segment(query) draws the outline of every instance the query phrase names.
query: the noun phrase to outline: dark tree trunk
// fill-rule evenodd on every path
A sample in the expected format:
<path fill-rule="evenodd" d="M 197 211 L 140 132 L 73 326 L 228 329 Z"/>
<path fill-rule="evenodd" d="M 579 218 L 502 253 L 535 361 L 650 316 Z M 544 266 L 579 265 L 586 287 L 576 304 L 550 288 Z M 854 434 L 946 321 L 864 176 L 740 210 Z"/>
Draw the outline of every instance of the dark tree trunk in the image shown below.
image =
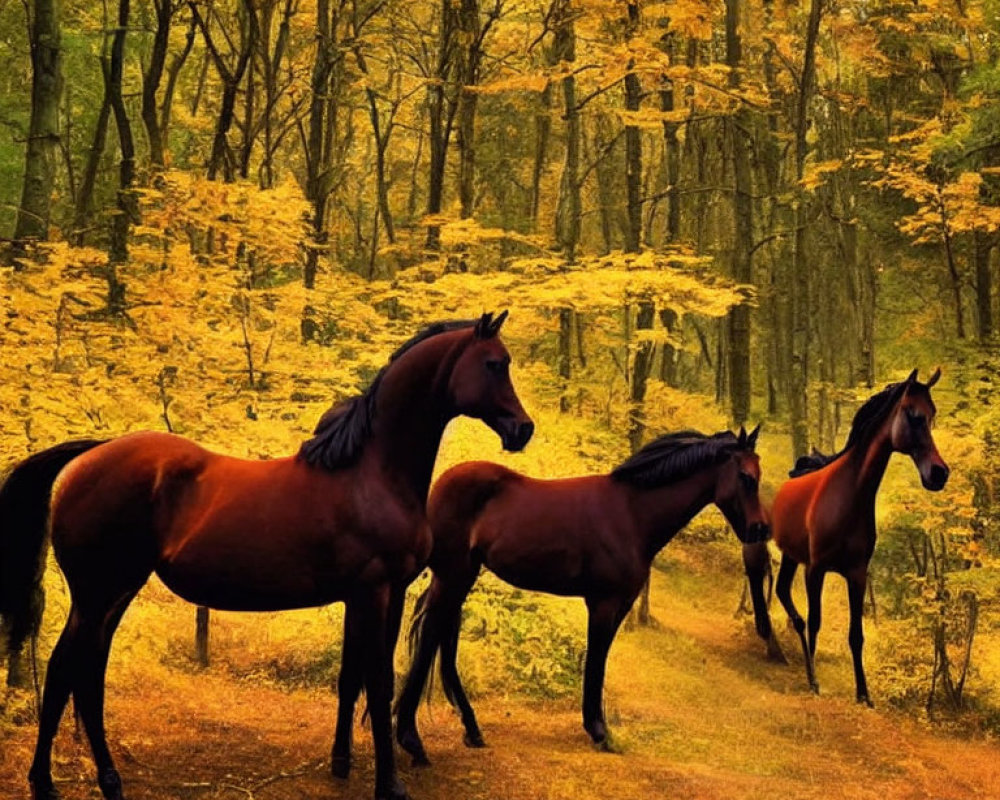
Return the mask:
<path fill-rule="evenodd" d="M 745 105 L 741 104 L 729 121 L 734 187 L 733 202 L 734 224 L 731 275 L 737 283 L 750 284 L 753 278 L 750 249 L 753 235 L 751 170 L 750 166 L 751 148 L 750 115 Z M 729 394 L 732 419 L 736 425 L 743 425 L 749 417 L 751 391 L 750 350 L 751 325 L 750 308 L 747 304 L 739 304 L 729 312 Z M 740 70 L 742 66 L 742 46 L 740 32 L 740 0 L 726 0 L 726 62 L 729 69 L 729 85 L 736 92 L 740 87 Z"/>
<path fill-rule="evenodd" d="M 811 288 L 810 263 L 806 253 L 809 204 L 800 190 L 795 212 L 795 228 L 792 258 L 791 314 L 792 318 L 789 393 L 789 406 L 791 417 L 793 455 L 797 457 L 808 453 L 810 442 L 808 392 L 810 335 L 810 306 Z M 808 110 L 814 87 L 816 68 L 816 51 L 823 0 L 811 0 L 806 35 L 803 65 L 798 90 L 795 124 L 795 183 L 799 186 L 804 173 L 805 160 L 808 152 L 807 135 L 809 120 Z"/>
<path fill-rule="evenodd" d="M 62 85 L 60 27 L 60 9 L 58 0 L 32 0 L 30 11 L 30 56 L 32 71 L 31 106 L 21 200 L 16 217 L 14 240 L 38 239 L 43 241 L 48 235 L 50 208 L 59 143 L 59 110 Z"/>
<path fill-rule="evenodd" d="M 975 264 L 977 311 L 977 332 L 980 342 L 987 341 L 993 337 L 992 288 L 991 255 L 996 245 L 996 235 L 989 235 L 980 231 L 976 231 L 974 240 L 975 248 L 974 254 Z"/>
<path fill-rule="evenodd" d="M 155 168 L 163 168 L 165 161 L 165 147 L 160 115 L 157 110 L 157 94 L 165 67 L 169 43 L 170 27 L 175 8 L 171 0 L 154 0 L 156 27 L 149 62 L 143 72 L 141 107 L 141 116 L 147 135 L 151 165 Z"/>

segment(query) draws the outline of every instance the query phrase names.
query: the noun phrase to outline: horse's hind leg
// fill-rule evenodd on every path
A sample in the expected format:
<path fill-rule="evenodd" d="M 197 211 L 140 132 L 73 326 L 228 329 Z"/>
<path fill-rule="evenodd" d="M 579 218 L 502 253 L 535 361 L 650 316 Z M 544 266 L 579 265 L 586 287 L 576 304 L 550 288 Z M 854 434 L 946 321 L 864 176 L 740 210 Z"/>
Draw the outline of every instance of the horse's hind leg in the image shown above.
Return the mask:
<path fill-rule="evenodd" d="M 435 574 L 423 598 L 423 610 L 415 610 L 416 617 L 410 638 L 415 637 L 414 652 L 404 685 L 395 706 L 396 722 L 396 741 L 412 757 L 414 766 L 425 766 L 430 764 L 416 726 L 416 712 L 441 639 L 439 612 L 438 608 L 445 588 L 439 577 Z"/>
<path fill-rule="evenodd" d="M 462 605 L 472 584 L 470 582 L 460 597 L 451 597 L 445 608 L 446 617 L 442 621 L 441 655 L 440 670 L 443 688 L 446 694 L 458 709 L 465 729 L 464 742 L 467 747 L 481 748 L 486 746 L 473 709 L 462 684 L 457 667 L 457 655 L 460 633 Z"/>
<path fill-rule="evenodd" d="M 787 555 L 783 553 L 776 584 L 776 593 L 800 639 L 804 657 L 808 681 L 812 690 L 818 692 L 818 684 L 816 683 L 811 654 L 805 635 L 805 622 L 797 610 L 791 596 L 791 585 L 798 566 L 797 562 Z"/>
<path fill-rule="evenodd" d="M 33 760 L 28 776 L 33 800 L 55 800 L 58 796 L 51 777 L 51 758 L 52 744 L 72 689 L 72 679 L 75 666 L 74 655 L 76 631 L 79 624 L 78 610 L 73 607 L 58 641 L 51 655 L 47 670 L 39 722 L 38 736 Z"/>
<path fill-rule="evenodd" d="M 338 706 L 336 730 L 331 755 L 331 770 L 334 776 L 340 778 L 347 778 L 350 771 L 355 704 L 360 694 L 363 683 L 363 670 L 364 644 L 362 640 L 364 623 L 359 614 L 359 610 L 353 603 L 347 603 L 345 608 L 344 625 L 344 634 L 340 672 L 338 679 Z"/>
<path fill-rule="evenodd" d="M 123 595 L 105 613 L 88 613 L 79 626 L 76 653 L 78 668 L 73 691 L 75 703 L 90 743 L 97 769 L 99 786 L 106 800 L 122 800 L 122 785 L 107 744 L 104 723 L 104 704 L 106 669 L 113 635 L 127 607 L 135 596 L 137 590 Z"/>

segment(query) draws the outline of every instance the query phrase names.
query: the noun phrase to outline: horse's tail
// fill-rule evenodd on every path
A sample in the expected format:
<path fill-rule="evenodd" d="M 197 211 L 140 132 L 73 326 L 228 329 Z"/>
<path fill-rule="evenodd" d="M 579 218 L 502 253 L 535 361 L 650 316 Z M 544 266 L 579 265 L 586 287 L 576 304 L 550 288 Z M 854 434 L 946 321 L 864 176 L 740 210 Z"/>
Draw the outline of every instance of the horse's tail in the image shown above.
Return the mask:
<path fill-rule="evenodd" d="M 28 637 L 37 634 L 45 604 L 42 582 L 47 551 L 49 500 L 54 482 L 63 468 L 78 456 L 106 441 L 89 439 L 63 443 L 30 456 L 11 470 L 0 488 L 0 620 L 3 630 L 0 646 L 5 644 L 9 653 L 17 654 Z"/>

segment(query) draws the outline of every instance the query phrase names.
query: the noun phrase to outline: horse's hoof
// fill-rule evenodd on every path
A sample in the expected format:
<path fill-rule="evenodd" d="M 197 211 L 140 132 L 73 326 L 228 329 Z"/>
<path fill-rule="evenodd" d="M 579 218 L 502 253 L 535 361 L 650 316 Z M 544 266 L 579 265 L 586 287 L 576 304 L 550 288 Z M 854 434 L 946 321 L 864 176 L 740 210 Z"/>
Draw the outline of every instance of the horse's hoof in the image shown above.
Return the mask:
<path fill-rule="evenodd" d="M 392 786 L 387 789 L 381 789 L 376 788 L 375 796 L 375 800 L 411 800 L 402 782 L 397 778 L 395 778 Z"/>
<path fill-rule="evenodd" d="M 615 754 L 622 754 L 623 750 L 619 744 L 612 737 L 609 732 L 602 740 L 594 742 L 594 749 L 600 752 Z"/>
<path fill-rule="evenodd" d="M 348 779 L 351 767 L 351 761 L 350 756 L 333 756 L 331 760 L 331 772 L 334 777 L 341 779 Z"/>
<path fill-rule="evenodd" d="M 813 694 L 818 696 L 820 693 L 819 683 L 815 682 L 810 682 L 810 689 Z"/>
<path fill-rule="evenodd" d="M 406 729 L 397 729 L 396 740 L 400 747 L 412 757 L 412 766 L 420 767 L 429 766 L 430 762 L 427 756 L 421 740 L 415 728 L 410 728 Z"/>
<path fill-rule="evenodd" d="M 62 800 L 62 796 L 54 786 L 50 785 L 46 787 L 41 787 L 31 782 L 31 796 L 32 800 Z"/>
<path fill-rule="evenodd" d="M 113 767 L 98 774 L 98 784 L 106 800 L 124 800 L 122 792 L 122 782 L 119 773 Z"/>
<path fill-rule="evenodd" d="M 463 738 L 465 746 L 469 748 L 484 748 L 487 746 L 480 732 L 477 731 L 473 733 L 466 732 Z"/>
<path fill-rule="evenodd" d="M 789 663 L 780 646 L 773 636 L 767 641 L 767 655 L 766 657 L 769 662 L 785 665 Z"/>

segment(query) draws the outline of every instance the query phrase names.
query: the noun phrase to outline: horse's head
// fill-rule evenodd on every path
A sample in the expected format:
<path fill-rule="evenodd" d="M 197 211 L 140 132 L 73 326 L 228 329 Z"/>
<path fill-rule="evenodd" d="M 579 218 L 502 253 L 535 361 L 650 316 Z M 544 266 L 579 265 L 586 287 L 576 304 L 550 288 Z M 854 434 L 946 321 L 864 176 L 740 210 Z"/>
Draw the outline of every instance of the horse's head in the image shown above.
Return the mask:
<path fill-rule="evenodd" d="M 523 449 L 531 438 L 534 430 L 534 424 L 523 408 L 510 379 L 509 369 L 511 358 L 498 333 L 509 312 L 504 311 L 494 319 L 492 313 L 484 314 L 473 328 L 470 340 L 461 353 L 451 373 L 448 388 L 452 401 L 457 412 L 483 421 L 500 436 L 504 449 L 515 452 Z"/>
<path fill-rule="evenodd" d="M 891 439 L 893 450 L 910 456 L 916 465 L 924 488 L 933 491 L 940 491 L 946 484 L 950 470 L 938 452 L 931 432 L 936 410 L 930 391 L 940 377 L 940 367 L 925 384 L 918 382 L 916 368 L 905 381 L 905 388 L 895 409 L 891 425 Z"/>
<path fill-rule="evenodd" d="M 769 535 L 769 527 L 766 513 L 758 494 L 761 471 L 758 456 L 754 451 L 760 428 L 759 424 L 749 435 L 742 426 L 735 447 L 730 450 L 719 474 L 714 501 L 727 519 L 741 542 L 750 543 L 765 541 Z"/>

